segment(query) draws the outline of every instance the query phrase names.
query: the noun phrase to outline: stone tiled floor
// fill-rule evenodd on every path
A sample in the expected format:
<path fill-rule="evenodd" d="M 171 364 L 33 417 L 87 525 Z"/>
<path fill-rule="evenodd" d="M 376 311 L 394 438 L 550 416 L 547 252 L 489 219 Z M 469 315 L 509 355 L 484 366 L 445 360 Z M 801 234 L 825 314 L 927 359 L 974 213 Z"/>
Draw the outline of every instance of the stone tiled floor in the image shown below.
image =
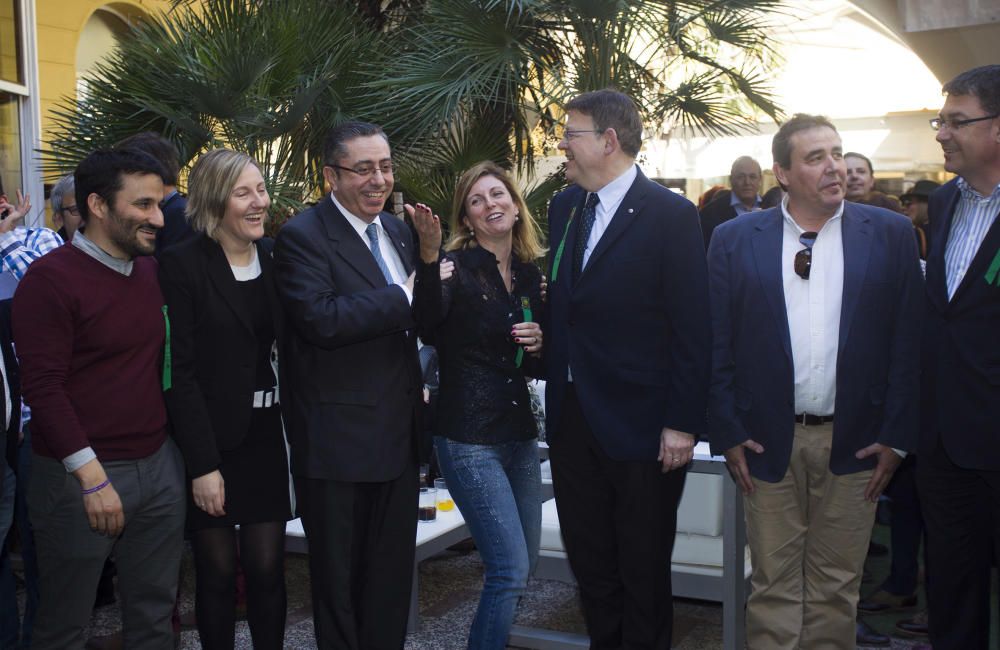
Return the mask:
<path fill-rule="evenodd" d="M 473 549 L 447 552 L 422 563 L 420 603 L 422 622 L 421 630 L 407 638 L 406 650 L 458 650 L 463 648 L 481 587 L 481 567 L 477 553 Z M 520 607 L 518 624 L 582 633 L 583 625 L 573 587 L 553 581 L 533 581 Z M 680 650 L 719 650 L 722 641 L 721 606 L 715 603 L 679 600 L 675 607 L 675 649 Z M 315 644 L 309 600 L 308 558 L 289 554 L 286 566 L 286 580 L 288 587 L 288 620 L 285 648 L 314 648 Z M 117 605 L 110 605 L 95 611 L 90 630 L 97 647 L 107 647 L 99 642 L 120 627 L 120 619 Z M 181 612 L 193 610 L 193 571 L 189 553 L 185 553 L 182 589 Z M 874 579 L 863 586 L 863 591 L 874 590 L 887 570 L 887 558 L 875 558 L 868 562 Z M 895 620 L 912 612 L 902 612 L 871 618 L 870 623 L 880 631 L 890 633 Z M 201 647 L 195 629 L 182 630 L 181 648 L 196 649 Z M 246 621 L 237 623 L 237 648 L 252 648 Z M 899 650 L 911 647 L 916 641 L 894 639 L 892 647 Z M 876 537 L 886 542 L 887 528 L 876 526 Z"/>

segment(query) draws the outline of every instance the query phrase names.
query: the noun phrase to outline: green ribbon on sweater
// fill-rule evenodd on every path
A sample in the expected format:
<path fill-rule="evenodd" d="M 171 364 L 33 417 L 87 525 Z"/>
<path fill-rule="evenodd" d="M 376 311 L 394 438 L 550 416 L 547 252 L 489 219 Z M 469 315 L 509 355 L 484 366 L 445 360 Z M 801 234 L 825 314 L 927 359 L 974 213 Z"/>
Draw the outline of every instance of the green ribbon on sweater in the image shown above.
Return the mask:
<path fill-rule="evenodd" d="M 170 322 L 168 314 L 168 306 L 163 304 L 162 310 L 165 326 L 165 339 L 163 357 L 162 386 L 163 391 L 171 390 L 172 385 L 172 370 L 171 341 Z"/>

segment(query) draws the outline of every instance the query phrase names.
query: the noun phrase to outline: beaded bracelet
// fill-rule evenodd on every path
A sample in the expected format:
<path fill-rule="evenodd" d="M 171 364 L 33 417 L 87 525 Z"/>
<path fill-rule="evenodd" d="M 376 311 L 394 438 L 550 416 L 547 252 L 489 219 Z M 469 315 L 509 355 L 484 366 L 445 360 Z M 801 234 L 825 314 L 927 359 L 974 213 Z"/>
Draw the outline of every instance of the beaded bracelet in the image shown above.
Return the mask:
<path fill-rule="evenodd" d="M 105 481 L 93 487 L 88 489 L 82 490 L 82 495 L 87 495 L 95 493 L 101 490 L 106 487 L 110 484 L 110 480 L 106 479 Z"/>

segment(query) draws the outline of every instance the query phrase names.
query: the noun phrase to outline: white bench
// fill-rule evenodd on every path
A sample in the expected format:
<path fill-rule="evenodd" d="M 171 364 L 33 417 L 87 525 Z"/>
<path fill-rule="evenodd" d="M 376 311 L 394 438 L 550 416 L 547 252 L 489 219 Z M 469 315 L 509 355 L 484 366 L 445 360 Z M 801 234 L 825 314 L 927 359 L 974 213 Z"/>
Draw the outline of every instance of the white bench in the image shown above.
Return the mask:
<path fill-rule="evenodd" d="M 675 596 L 719 602 L 723 603 L 723 643 L 727 650 L 742 650 L 744 645 L 745 601 L 749 588 L 750 565 L 745 532 L 742 497 L 729 475 L 721 458 L 711 456 L 707 444 L 703 442 L 696 447 L 694 460 L 687 476 L 684 494 L 678 509 L 677 533 L 672 559 L 672 588 Z M 563 548 L 555 499 L 543 503 L 541 549 L 536 578 L 553 579 L 572 583 L 574 579 Z M 588 647 L 586 637 L 516 626 L 509 640 L 509 644 L 530 648 L 547 649 Z M 543 468 L 543 480 L 550 479 Z"/>

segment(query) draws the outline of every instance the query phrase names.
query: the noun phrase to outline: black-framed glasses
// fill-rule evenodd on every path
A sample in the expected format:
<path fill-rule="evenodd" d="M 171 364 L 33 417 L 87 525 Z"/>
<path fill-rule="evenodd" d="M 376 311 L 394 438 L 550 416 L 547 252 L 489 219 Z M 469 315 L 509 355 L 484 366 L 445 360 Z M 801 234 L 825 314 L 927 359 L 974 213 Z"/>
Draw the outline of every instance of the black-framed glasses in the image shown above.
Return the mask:
<path fill-rule="evenodd" d="M 62 207 L 58 210 L 62 213 L 68 213 L 74 216 L 80 216 L 80 212 L 77 205 L 72 205 L 74 206 Z"/>
<path fill-rule="evenodd" d="M 394 167 L 392 161 L 385 161 L 376 166 L 370 165 L 361 166 L 353 168 L 332 164 L 326 165 L 329 167 L 353 173 L 361 177 L 367 177 L 371 176 L 378 170 L 383 176 L 387 176 L 393 174 Z"/>
<path fill-rule="evenodd" d="M 794 258 L 794 270 L 797 275 L 808 281 L 810 275 L 812 258 L 812 249 L 818 235 L 818 233 L 813 231 L 808 231 L 801 234 L 799 240 L 805 248 L 797 252 Z"/>
<path fill-rule="evenodd" d="M 961 120 L 957 120 L 947 119 L 940 117 L 933 118 L 929 120 L 929 124 L 934 131 L 938 131 L 942 128 L 946 127 L 950 130 L 956 130 L 973 123 L 994 119 L 1000 117 L 1000 113 L 991 115 Z"/>
<path fill-rule="evenodd" d="M 604 133 L 606 130 L 596 129 L 580 129 L 570 130 L 564 129 L 560 135 L 560 139 L 563 141 L 570 141 L 582 134 L 591 133 L 599 135 Z"/>

